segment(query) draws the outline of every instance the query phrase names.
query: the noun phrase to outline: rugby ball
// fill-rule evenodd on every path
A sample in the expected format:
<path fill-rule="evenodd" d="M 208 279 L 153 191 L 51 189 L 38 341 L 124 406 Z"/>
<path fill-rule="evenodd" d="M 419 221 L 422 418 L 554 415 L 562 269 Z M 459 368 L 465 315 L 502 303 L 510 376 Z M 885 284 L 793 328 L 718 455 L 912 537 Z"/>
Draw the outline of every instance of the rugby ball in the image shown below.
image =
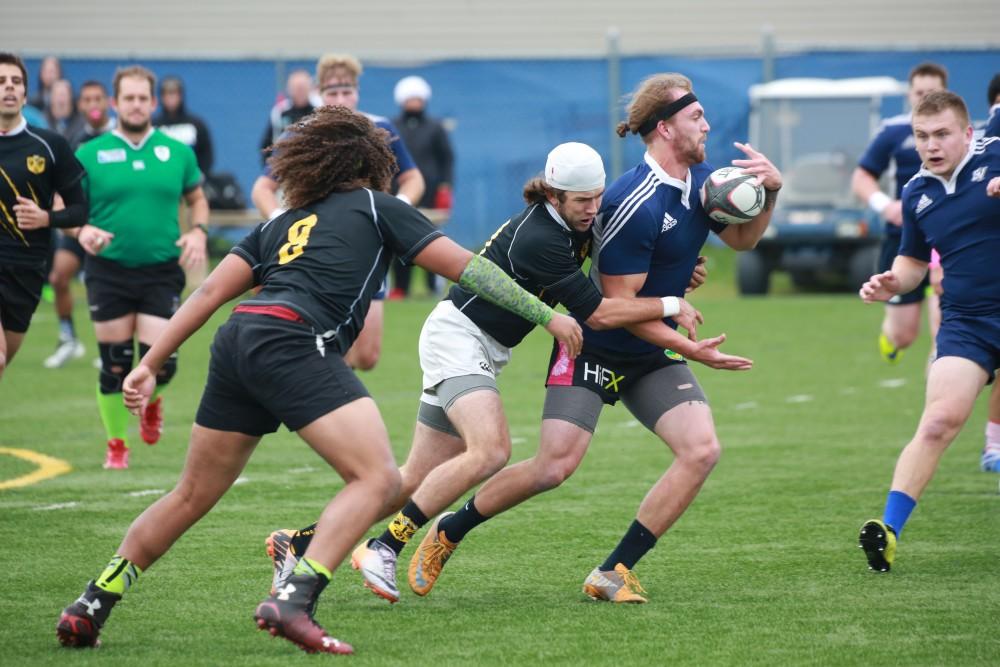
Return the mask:
<path fill-rule="evenodd" d="M 706 212 L 712 219 L 722 223 L 733 224 L 741 224 L 747 222 L 761 213 L 764 207 L 765 193 L 764 187 L 756 183 L 757 176 L 745 173 L 737 167 L 723 167 L 711 173 L 704 182 L 701 189 L 701 201 Z"/>

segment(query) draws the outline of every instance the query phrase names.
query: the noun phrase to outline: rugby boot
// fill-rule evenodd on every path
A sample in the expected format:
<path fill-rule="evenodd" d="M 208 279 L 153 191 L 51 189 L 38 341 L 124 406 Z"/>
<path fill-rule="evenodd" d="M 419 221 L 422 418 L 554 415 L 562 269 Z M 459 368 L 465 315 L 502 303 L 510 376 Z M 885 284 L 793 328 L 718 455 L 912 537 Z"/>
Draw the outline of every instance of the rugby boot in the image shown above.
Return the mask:
<path fill-rule="evenodd" d="M 448 540 L 443 531 L 439 531 L 438 527 L 442 519 L 455 513 L 452 512 L 445 512 L 436 519 L 411 559 L 408 571 L 408 583 L 415 594 L 422 596 L 427 595 L 435 584 L 440 574 L 442 569 L 457 547 L 457 543 L 453 543 Z"/>
<path fill-rule="evenodd" d="M 646 592 L 642 587 L 634 573 L 619 562 L 613 571 L 605 571 L 595 568 L 587 577 L 583 586 L 583 592 L 591 598 L 595 600 L 619 603 L 646 603 L 647 599 L 642 594 Z"/>
<path fill-rule="evenodd" d="M 266 551 L 268 556 L 272 561 L 274 571 L 270 594 L 274 595 L 283 582 L 291 574 L 298 562 L 292 542 L 297 531 L 289 529 L 280 529 L 271 533 L 265 540 Z"/>
<path fill-rule="evenodd" d="M 285 638 L 307 653 L 353 654 L 353 646 L 329 635 L 326 630 L 315 621 L 313 617 L 318 597 L 328 583 L 326 579 L 317 575 L 303 574 L 291 574 L 276 592 L 258 605 L 254 614 L 254 619 L 259 629 L 268 631 L 272 636 Z"/>
<path fill-rule="evenodd" d="M 364 578 L 364 585 L 371 590 L 374 594 L 387 600 L 391 603 L 396 603 L 399 599 L 399 592 L 396 579 L 397 553 L 377 539 L 372 539 L 361 542 L 352 553 L 351 562 L 353 569 L 360 571 Z"/>
<path fill-rule="evenodd" d="M 98 587 L 91 581 L 81 596 L 73 603 L 64 609 L 57 623 L 56 632 L 59 642 L 64 646 L 74 648 L 95 648 L 100 645 L 99 634 L 113 607 L 121 599 L 120 595 L 108 592 Z"/>
<path fill-rule="evenodd" d="M 859 547 L 864 550 L 868 563 L 869 569 L 878 572 L 889 572 L 894 561 L 897 543 L 896 534 L 892 527 L 887 525 L 880 520 L 874 519 L 865 522 L 860 531 L 859 538 Z"/>
<path fill-rule="evenodd" d="M 140 434 L 143 441 L 150 445 L 156 444 L 160 437 L 163 425 L 163 401 L 162 396 L 148 403 L 140 418 Z"/>

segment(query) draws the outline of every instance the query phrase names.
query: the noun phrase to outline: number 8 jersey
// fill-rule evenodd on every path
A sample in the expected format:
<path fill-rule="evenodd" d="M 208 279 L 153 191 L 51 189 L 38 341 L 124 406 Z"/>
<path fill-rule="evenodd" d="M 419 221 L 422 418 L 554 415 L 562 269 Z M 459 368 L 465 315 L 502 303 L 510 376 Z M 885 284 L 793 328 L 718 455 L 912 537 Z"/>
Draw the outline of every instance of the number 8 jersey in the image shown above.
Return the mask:
<path fill-rule="evenodd" d="M 255 284 L 263 287 L 258 294 L 243 303 L 261 306 L 283 306 L 297 313 L 340 354 L 346 353 L 362 328 L 372 297 L 380 288 L 390 263 L 395 258 L 406 264 L 434 239 L 442 235 L 427 218 L 414 208 L 387 194 L 362 188 L 329 196 L 304 208 L 290 210 L 258 226 L 230 252 L 246 260 L 253 270 Z"/>

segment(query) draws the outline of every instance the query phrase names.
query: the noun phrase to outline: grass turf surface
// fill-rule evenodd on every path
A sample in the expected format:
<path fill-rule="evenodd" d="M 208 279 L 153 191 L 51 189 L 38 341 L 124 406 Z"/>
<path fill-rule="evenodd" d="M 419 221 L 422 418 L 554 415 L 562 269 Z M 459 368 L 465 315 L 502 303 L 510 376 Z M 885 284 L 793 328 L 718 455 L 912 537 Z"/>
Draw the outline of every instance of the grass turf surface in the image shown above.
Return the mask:
<path fill-rule="evenodd" d="M 410 547 L 401 560 L 402 601 L 393 607 L 361 588 L 359 575 L 342 566 L 321 601 L 317 618 L 336 636 L 354 644 L 359 664 L 662 663 L 700 665 L 997 664 L 1000 648 L 995 619 L 1000 618 L 1000 506 L 996 476 L 978 471 L 986 397 L 949 451 L 902 537 L 896 566 L 889 576 L 869 573 L 855 539 L 862 520 L 880 515 L 896 457 L 914 429 L 922 406 L 926 336 L 893 368 L 878 360 L 875 343 L 882 307 L 862 305 L 853 295 L 794 295 L 780 280 L 771 299 L 739 299 L 732 292 L 732 254 L 712 249 L 710 283 L 692 298 L 707 318 L 701 335 L 729 334 L 723 349 L 755 359 L 753 371 L 736 374 L 694 366 L 711 402 L 725 453 L 689 512 L 636 567 L 651 604 L 622 607 L 589 602 L 579 590 L 586 574 L 610 552 L 632 519 L 640 499 L 672 460 L 667 449 L 620 406 L 606 409 L 589 453 L 577 473 L 561 487 L 483 525 L 463 542 L 431 596 L 420 600 L 404 586 Z M 89 363 L 96 350 L 81 299 L 76 324 L 88 345 L 89 356 L 55 372 L 40 367 L 57 335 L 50 304 L 42 304 L 22 350 L 0 384 L 0 447 L 31 450 L 69 461 L 72 472 L 23 488 L 0 491 L 5 547 L 0 551 L 5 615 L 0 641 L 4 664 L 201 665 L 277 665 L 305 658 L 292 645 L 255 631 L 250 616 L 269 586 L 270 570 L 262 542 L 271 529 L 309 524 L 342 483 L 300 440 L 285 431 L 264 439 L 237 486 L 157 564 L 148 571 L 112 614 L 99 651 L 69 651 L 58 647 L 53 630 L 59 613 L 112 556 L 131 520 L 174 483 L 182 466 L 188 432 L 203 385 L 210 341 L 223 312 L 183 347 L 178 375 L 167 393 L 165 435 L 156 447 L 143 446 L 133 425 L 131 470 L 102 471 L 104 440 L 95 405 L 96 372 Z M 362 378 L 378 402 L 400 461 L 408 449 L 420 383 L 415 336 L 433 300 L 388 303 L 382 362 Z M 537 331 L 519 348 L 500 382 L 514 440 L 512 461 L 529 457 L 536 447 L 549 338 Z M 12 456 L 0 456 L 0 480 L 25 475 L 35 466 Z"/>

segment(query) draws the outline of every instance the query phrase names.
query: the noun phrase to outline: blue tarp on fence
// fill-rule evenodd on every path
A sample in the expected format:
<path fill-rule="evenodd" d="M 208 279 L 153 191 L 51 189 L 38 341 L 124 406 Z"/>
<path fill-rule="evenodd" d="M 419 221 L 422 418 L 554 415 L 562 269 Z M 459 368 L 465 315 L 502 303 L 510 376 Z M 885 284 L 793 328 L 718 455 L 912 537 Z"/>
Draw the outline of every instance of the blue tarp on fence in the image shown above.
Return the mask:
<path fill-rule="evenodd" d="M 362 79 L 361 108 L 372 113 L 395 116 L 392 89 L 398 78 L 415 73 L 427 78 L 434 90 L 430 113 L 456 121 L 452 137 L 456 155 L 455 209 L 447 232 L 469 248 L 479 246 L 508 216 L 521 208 L 520 193 L 523 183 L 542 168 L 547 150 L 561 142 L 573 140 L 589 143 L 610 159 L 608 61 L 596 59 L 443 61 L 414 67 L 367 65 Z M 176 74 L 185 81 L 189 110 L 204 117 L 212 131 L 216 149 L 216 170 L 234 172 L 248 194 L 261 165 L 257 147 L 283 73 L 298 67 L 312 70 L 313 62 L 144 60 L 159 75 Z M 721 165 L 738 155 L 731 143 L 746 140 L 748 128 L 748 86 L 761 81 L 763 66 L 760 58 L 646 56 L 621 59 L 621 85 L 625 93 L 652 72 L 680 71 L 692 78 L 712 128 L 708 144 L 709 161 Z M 927 59 L 944 64 L 951 73 L 951 88 L 965 97 L 975 118 L 986 116 L 985 92 L 988 81 L 1000 67 L 1000 51 L 900 52 L 817 52 L 778 56 L 773 64 L 776 76 L 844 77 L 886 75 L 905 80 L 911 66 Z M 118 60 L 68 59 L 63 62 L 65 74 L 77 87 L 88 78 L 110 83 Z M 623 140 L 625 168 L 639 160 L 643 149 L 637 137 Z M 33 87 L 37 79 L 38 60 L 28 62 Z"/>

